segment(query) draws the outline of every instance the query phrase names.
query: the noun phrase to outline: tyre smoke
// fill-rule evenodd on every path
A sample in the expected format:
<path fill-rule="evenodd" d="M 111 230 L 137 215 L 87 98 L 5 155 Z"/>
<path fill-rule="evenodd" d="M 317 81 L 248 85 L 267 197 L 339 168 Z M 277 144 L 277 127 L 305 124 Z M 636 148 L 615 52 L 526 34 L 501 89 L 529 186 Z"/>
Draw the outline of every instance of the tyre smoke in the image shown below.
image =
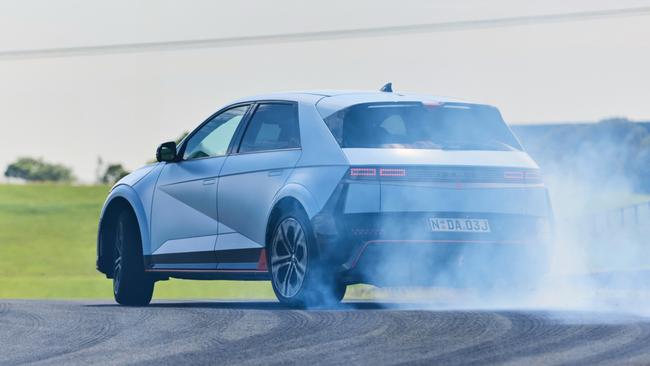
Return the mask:
<path fill-rule="evenodd" d="M 376 265 L 373 284 L 386 287 L 374 291 L 373 295 L 380 299 L 413 302 L 436 308 L 587 309 L 648 314 L 650 275 L 650 206 L 636 190 L 639 183 L 629 178 L 629 172 L 617 166 L 617 157 L 629 155 L 613 135 L 609 140 L 601 136 L 596 143 L 583 143 L 568 155 L 560 155 L 550 147 L 548 151 L 537 151 L 532 155 L 540 164 L 553 208 L 555 221 L 553 239 L 523 256 L 509 251 L 502 253 L 494 248 L 479 250 L 473 246 L 458 246 L 442 253 L 422 250 L 396 255 L 390 250 L 376 252 L 374 259 Z M 416 242 L 419 237 L 409 233 L 410 228 L 404 227 L 404 238 Z M 532 202 L 516 201 L 507 204 L 528 205 Z M 414 274 L 418 274 L 419 281 L 413 281 Z M 394 225 L 387 221 L 381 225 Z"/>

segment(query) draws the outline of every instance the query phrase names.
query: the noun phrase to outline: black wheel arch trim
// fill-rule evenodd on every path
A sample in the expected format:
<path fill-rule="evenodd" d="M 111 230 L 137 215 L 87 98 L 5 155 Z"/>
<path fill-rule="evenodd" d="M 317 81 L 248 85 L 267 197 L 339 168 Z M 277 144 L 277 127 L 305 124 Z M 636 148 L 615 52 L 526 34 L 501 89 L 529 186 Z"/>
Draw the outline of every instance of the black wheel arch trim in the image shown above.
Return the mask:
<path fill-rule="evenodd" d="M 98 271 L 104 274 L 109 278 L 112 278 L 113 262 L 112 258 L 113 256 L 112 247 L 110 243 L 112 233 L 109 229 L 114 223 L 119 213 L 126 209 L 130 210 L 137 221 L 137 225 L 142 247 L 142 253 L 147 253 L 146 249 L 149 244 L 149 236 L 147 220 L 144 216 L 144 209 L 137 194 L 132 187 L 124 185 L 119 185 L 112 190 L 103 207 L 98 226 L 98 230 L 96 246 L 97 255 L 96 258 L 96 267 Z"/>

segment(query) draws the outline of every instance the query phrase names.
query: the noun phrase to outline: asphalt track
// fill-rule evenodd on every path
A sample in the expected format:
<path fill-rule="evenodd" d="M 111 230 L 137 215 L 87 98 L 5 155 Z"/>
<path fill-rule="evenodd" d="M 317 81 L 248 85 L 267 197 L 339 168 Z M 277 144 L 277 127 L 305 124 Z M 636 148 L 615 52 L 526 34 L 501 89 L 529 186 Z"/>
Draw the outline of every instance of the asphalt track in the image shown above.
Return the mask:
<path fill-rule="evenodd" d="M 290 310 L 272 302 L 157 302 L 146 308 L 120 307 L 108 302 L 69 302 L 0 300 L 0 365 L 36 364 L 145 364 L 168 365 L 202 364 L 265 365 L 363 364 L 380 365 L 396 364 L 467 365 L 479 364 L 546 365 L 650 364 L 650 318 L 602 312 L 563 311 L 459 310 L 427 310 L 416 305 L 400 305 L 388 303 L 349 303 L 337 308 L 313 310 Z"/>

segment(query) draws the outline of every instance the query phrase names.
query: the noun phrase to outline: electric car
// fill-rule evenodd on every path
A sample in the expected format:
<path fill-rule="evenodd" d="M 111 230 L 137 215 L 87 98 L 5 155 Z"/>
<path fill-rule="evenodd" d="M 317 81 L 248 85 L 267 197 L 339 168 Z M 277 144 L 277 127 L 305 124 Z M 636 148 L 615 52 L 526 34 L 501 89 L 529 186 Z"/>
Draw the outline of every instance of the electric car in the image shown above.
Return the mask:
<path fill-rule="evenodd" d="M 112 280 L 115 300 L 124 305 L 147 305 L 151 300 L 155 282 L 172 278 L 204 280 L 270 280 L 278 300 L 293 307 L 341 301 L 349 284 L 364 283 L 379 286 L 430 285 L 473 286 L 499 283 L 496 279 L 533 280 L 544 268 L 545 249 L 553 226 L 549 199 L 537 165 L 524 150 L 495 107 L 420 94 L 395 93 L 388 84 L 379 91 L 314 91 L 271 94 L 242 98 L 217 111 L 181 141 L 161 143 L 156 153 L 157 163 L 140 168 L 117 182 L 110 192 L 100 215 L 96 268 Z"/>

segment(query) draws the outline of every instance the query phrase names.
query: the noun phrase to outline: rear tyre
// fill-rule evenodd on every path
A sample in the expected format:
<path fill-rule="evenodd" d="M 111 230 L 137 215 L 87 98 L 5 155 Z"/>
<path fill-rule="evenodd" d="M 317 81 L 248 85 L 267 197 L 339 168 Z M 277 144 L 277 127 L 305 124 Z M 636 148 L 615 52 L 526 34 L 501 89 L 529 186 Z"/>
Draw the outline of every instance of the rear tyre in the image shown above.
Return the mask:
<path fill-rule="evenodd" d="M 346 286 L 338 280 L 335 270 L 321 260 L 315 238 L 309 221 L 305 213 L 298 209 L 292 209 L 279 215 L 273 224 L 267 252 L 267 261 L 273 289 L 279 301 L 287 306 L 298 307 L 330 305 L 338 304 L 345 295 Z"/>
<path fill-rule="evenodd" d="M 136 219 L 130 211 L 122 211 L 116 220 L 114 236 L 114 248 L 113 289 L 115 301 L 121 305 L 136 306 L 143 306 L 149 304 L 153 294 L 154 284 L 154 280 L 148 276 L 144 270 L 141 241 Z"/>
<path fill-rule="evenodd" d="M 334 305 L 340 303 L 343 299 L 346 293 L 347 287 L 347 285 L 340 283 L 342 282 L 337 281 L 331 288 L 331 294 L 330 299 L 332 304 Z"/>

